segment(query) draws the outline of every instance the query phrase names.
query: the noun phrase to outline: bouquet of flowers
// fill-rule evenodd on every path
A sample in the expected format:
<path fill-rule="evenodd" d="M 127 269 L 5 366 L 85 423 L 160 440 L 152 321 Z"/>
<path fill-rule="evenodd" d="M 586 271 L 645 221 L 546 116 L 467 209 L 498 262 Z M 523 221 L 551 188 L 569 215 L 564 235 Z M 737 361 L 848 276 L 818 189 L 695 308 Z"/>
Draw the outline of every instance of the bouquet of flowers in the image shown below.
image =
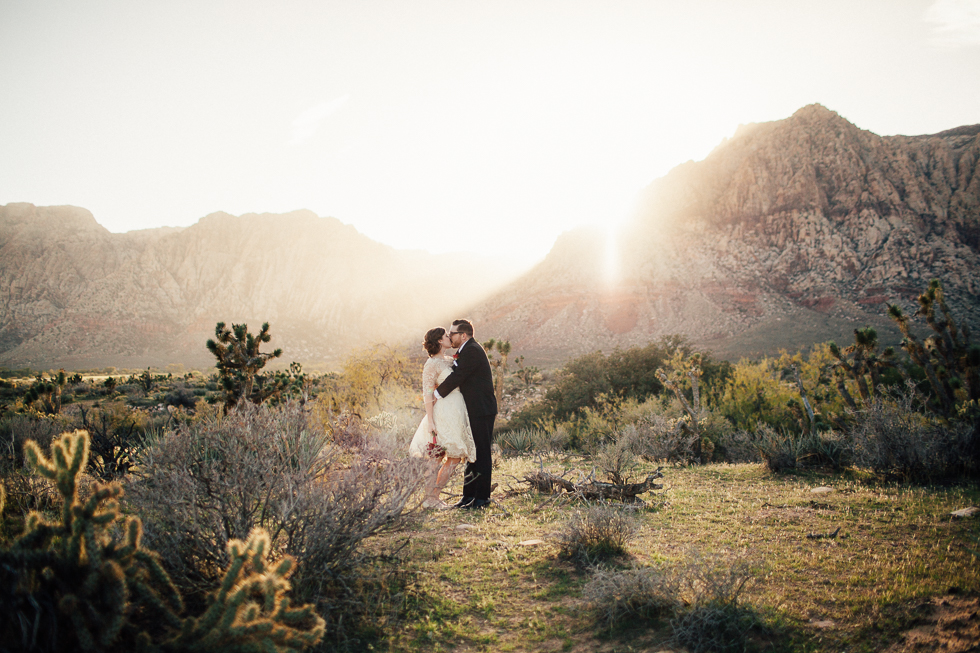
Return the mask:
<path fill-rule="evenodd" d="M 426 454 L 428 458 L 434 459 L 438 459 L 443 457 L 446 452 L 445 448 L 435 442 L 430 442 L 426 448 Z"/>

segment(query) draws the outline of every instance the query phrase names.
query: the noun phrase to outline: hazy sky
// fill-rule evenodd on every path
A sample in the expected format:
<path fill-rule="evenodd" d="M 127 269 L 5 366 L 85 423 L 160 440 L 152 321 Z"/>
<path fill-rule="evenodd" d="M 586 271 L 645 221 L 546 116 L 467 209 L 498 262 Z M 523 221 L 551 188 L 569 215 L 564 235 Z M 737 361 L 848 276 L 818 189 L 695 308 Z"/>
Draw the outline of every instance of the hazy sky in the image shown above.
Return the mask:
<path fill-rule="evenodd" d="M 85 206 L 111 231 L 193 223 L 210 212 L 282 212 L 302 208 L 335 217 L 377 240 L 399 247 L 503 253 L 526 261 L 544 256 L 560 232 L 583 223 L 617 224 L 627 216 L 638 190 L 686 159 L 701 159 L 741 123 L 783 119 L 808 103 L 819 102 L 856 124 L 881 135 L 930 133 L 980 121 L 980 0 L 663 1 L 653 0 L 250 1 L 0 0 L 0 201 Z"/>

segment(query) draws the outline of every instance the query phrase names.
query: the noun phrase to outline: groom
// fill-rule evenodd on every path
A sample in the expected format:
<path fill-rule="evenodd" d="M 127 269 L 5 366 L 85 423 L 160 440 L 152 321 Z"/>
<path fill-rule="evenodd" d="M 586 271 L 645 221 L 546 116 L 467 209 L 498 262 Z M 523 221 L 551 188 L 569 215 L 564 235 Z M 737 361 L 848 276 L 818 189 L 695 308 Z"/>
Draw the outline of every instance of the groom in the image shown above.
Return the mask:
<path fill-rule="evenodd" d="M 454 507 L 469 509 L 485 508 L 490 503 L 492 463 L 491 448 L 493 429 L 497 409 L 491 369 L 486 352 L 473 337 L 474 331 L 471 323 L 464 319 L 454 320 L 448 333 L 452 347 L 457 348 L 451 373 L 435 392 L 436 398 L 443 398 L 458 387 L 463 397 L 467 410 L 476 448 L 476 461 L 466 465 L 462 498 Z"/>

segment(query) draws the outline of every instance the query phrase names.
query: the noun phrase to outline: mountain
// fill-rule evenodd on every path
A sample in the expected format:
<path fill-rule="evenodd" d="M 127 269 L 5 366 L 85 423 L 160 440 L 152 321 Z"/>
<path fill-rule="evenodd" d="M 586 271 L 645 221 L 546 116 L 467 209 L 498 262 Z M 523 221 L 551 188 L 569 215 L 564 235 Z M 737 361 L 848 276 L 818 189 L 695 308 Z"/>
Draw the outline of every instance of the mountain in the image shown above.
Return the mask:
<path fill-rule="evenodd" d="M 470 311 L 484 335 L 510 339 L 515 351 L 542 363 L 596 350 L 640 345 L 677 332 L 727 358 L 775 352 L 780 346 L 792 349 L 832 338 L 842 343 L 853 341 L 852 329 L 871 324 L 892 344 L 901 340 L 885 313 L 887 301 L 910 307 L 931 278 L 942 280 L 955 314 L 977 326 L 980 314 L 980 125 L 966 126 L 927 136 L 879 136 L 861 129 L 821 105 L 809 105 L 786 120 L 743 126 L 702 161 L 682 164 L 644 190 L 635 219 L 617 239 L 584 229 L 563 234 L 543 262 Z"/>
<path fill-rule="evenodd" d="M 268 348 L 283 347 L 283 360 L 330 366 L 345 358 L 353 349 L 370 347 L 378 342 L 420 341 L 426 327 L 447 323 L 461 308 L 457 295 L 441 289 L 432 271 L 454 269 L 466 263 L 474 273 L 470 293 L 477 298 L 515 276 L 499 262 L 460 255 L 440 255 L 394 249 L 373 241 L 336 219 L 319 217 L 309 211 L 239 216 L 215 212 L 188 228 L 162 228 L 114 234 L 99 225 L 88 210 L 69 206 L 43 207 L 23 203 L 0 206 L 0 366 L 42 369 L 59 366 L 74 368 L 113 366 L 135 368 L 180 363 L 197 367 L 214 365 L 203 343 L 214 334 L 215 322 L 247 323 L 256 331 L 265 320 L 271 323 L 273 339 Z"/>

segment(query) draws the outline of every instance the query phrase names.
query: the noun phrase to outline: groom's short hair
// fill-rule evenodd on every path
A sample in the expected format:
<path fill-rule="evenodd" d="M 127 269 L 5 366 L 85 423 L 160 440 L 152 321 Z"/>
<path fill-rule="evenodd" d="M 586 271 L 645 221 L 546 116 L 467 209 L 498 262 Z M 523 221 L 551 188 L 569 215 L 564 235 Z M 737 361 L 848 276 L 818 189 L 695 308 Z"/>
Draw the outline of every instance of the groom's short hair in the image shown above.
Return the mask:
<path fill-rule="evenodd" d="M 452 326 L 456 327 L 456 331 L 467 334 L 469 337 L 473 337 L 474 333 L 473 327 L 470 321 L 463 319 L 457 319 L 452 322 Z"/>

